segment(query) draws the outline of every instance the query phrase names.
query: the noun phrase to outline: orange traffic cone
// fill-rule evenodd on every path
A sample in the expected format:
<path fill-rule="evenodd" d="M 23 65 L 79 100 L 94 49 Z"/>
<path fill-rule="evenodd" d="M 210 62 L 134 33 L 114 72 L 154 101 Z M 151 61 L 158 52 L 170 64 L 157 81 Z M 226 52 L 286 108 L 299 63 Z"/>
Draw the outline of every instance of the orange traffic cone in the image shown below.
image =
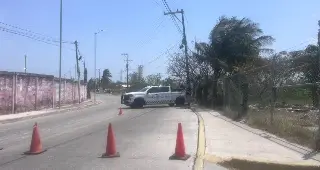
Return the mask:
<path fill-rule="evenodd" d="M 119 114 L 117 115 L 122 115 L 123 113 L 121 106 L 119 109 Z"/>
<path fill-rule="evenodd" d="M 115 138 L 114 135 L 111 123 L 109 123 L 108 129 L 107 142 L 106 151 L 102 156 L 102 158 L 109 158 L 120 157 L 120 155 L 116 150 Z"/>
<path fill-rule="evenodd" d="M 179 122 L 178 127 L 176 142 L 175 153 L 171 156 L 168 158 L 171 160 L 186 160 L 191 156 L 187 154 L 185 152 L 185 147 L 183 134 L 181 122 L 180 124 Z"/>
<path fill-rule="evenodd" d="M 30 155 L 34 155 L 42 153 L 46 151 L 42 149 L 42 143 L 41 143 L 38 127 L 36 122 L 35 125 L 33 127 L 33 131 L 31 143 L 30 148 L 31 149 L 23 154 Z"/>

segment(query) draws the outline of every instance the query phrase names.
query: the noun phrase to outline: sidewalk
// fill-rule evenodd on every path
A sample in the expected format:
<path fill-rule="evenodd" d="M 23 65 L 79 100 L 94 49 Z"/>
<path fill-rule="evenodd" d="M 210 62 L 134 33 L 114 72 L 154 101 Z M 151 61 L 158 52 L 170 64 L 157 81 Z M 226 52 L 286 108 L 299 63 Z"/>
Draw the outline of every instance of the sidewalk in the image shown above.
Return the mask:
<path fill-rule="evenodd" d="M 205 129 L 206 146 L 205 155 L 205 161 L 214 162 L 214 163 L 231 162 L 230 164 L 236 164 L 240 162 L 250 162 L 267 164 L 288 165 L 303 168 L 306 166 L 315 166 L 320 169 L 320 159 L 320 155 L 312 154 L 310 149 L 288 142 L 282 139 L 258 129 L 254 129 L 242 123 L 233 121 L 221 115 L 217 112 L 211 111 L 201 111 L 201 109 L 197 111 L 204 121 Z M 246 167 L 253 167 L 250 165 Z"/>
<path fill-rule="evenodd" d="M 97 101 L 95 105 L 93 102 L 94 101 L 88 100 L 78 104 L 74 104 L 62 106 L 61 107 L 60 109 L 56 108 L 45 109 L 36 111 L 24 112 L 13 114 L 0 115 L 0 123 L 3 123 L 10 122 L 26 118 L 37 117 L 38 117 L 54 113 L 58 113 L 70 111 L 71 110 L 84 108 L 99 104 L 101 103 L 101 101 Z"/>

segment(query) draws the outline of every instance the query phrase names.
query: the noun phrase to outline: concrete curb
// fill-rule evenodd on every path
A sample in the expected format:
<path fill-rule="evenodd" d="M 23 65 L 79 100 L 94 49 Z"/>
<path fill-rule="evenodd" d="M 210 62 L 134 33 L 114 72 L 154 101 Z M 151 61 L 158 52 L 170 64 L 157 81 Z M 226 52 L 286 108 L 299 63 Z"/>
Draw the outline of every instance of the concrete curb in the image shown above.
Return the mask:
<path fill-rule="evenodd" d="M 317 165 L 304 162 L 288 162 L 284 163 L 280 162 L 276 162 L 265 160 L 259 160 L 257 159 L 255 160 L 236 157 L 232 157 L 224 158 L 212 155 L 206 155 L 204 159 L 209 162 L 215 163 L 227 168 L 234 168 L 238 170 L 258 170 L 256 169 L 263 170 L 268 170 L 272 169 L 283 170 L 302 170 L 300 169 L 309 170 L 316 170 L 320 169 L 320 165 Z"/>
<path fill-rule="evenodd" d="M 190 107 L 191 111 L 195 113 L 198 119 L 198 138 L 197 151 L 195 160 L 193 168 L 195 170 L 200 170 L 204 169 L 204 160 L 206 144 L 205 134 L 205 130 L 204 121 L 201 115 L 197 112 L 196 112 L 195 108 Z"/>
<path fill-rule="evenodd" d="M 298 162 L 277 162 L 259 159 L 247 159 L 240 157 L 225 157 L 225 158 L 213 155 L 207 154 L 205 152 L 205 136 L 204 121 L 201 115 L 197 112 L 195 107 L 191 107 L 191 110 L 197 115 L 199 124 L 198 139 L 198 144 L 197 155 L 193 169 L 198 170 L 203 168 L 203 162 L 206 161 L 217 164 L 221 166 L 229 169 L 246 170 L 269 170 L 273 169 L 282 170 L 302 170 L 300 169 L 309 170 L 320 170 L 320 165 L 302 161 Z"/>
<path fill-rule="evenodd" d="M 85 104 L 77 105 L 78 106 L 71 105 L 65 106 L 63 109 L 63 106 L 60 110 L 58 109 L 51 109 L 46 112 L 40 114 L 34 115 L 29 115 L 22 117 L 15 118 L 3 120 L 0 120 L 0 124 L 12 123 L 20 120 L 31 119 L 35 118 L 42 117 L 54 114 L 65 113 L 70 111 L 83 109 L 98 105 L 102 103 L 102 101 L 96 101 L 96 104 L 91 101 L 87 101 Z"/>

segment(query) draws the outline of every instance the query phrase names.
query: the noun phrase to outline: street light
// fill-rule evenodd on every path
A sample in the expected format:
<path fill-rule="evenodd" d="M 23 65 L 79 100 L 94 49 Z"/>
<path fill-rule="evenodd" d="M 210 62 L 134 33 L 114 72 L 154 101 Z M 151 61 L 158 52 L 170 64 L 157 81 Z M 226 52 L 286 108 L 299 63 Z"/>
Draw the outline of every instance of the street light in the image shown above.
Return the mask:
<path fill-rule="evenodd" d="M 97 34 L 98 34 L 104 31 L 105 30 L 101 30 L 99 31 L 94 33 L 94 76 L 95 80 L 94 91 L 94 103 L 96 103 L 96 83 L 97 85 L 96 70 L 97 70 L 96 67 L 96 56 L 97 40 L 96 41 Z"/>
<path fill-rule="evenodd" d="M 62 48 L 62 0 L 60 0 L 60 40 L 59 55 L 59 96 L 58 94 L 59 100 L 59 110 L 61 107 L 61 64 Z"/>

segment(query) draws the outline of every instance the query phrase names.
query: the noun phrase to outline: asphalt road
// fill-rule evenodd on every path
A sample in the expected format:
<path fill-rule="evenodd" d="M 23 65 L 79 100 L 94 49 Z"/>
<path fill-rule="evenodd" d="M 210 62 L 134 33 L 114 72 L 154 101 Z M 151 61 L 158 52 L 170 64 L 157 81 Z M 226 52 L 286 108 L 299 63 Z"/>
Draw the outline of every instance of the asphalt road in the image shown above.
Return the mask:
<path fill-rule="evenodd" d="M 101 169 L 143 169 L 165 169 L 174 170 L 181 169 L 183 170 L 192 169 L 197 146 L 197 139 L 198 123 L 196 115 L 188 110 L 176 108 L 171 108 L 167 106 L 149 107 L 142 109 L 123 109 L 123 115 L 118 116 L 118 111 L 120 100 L 120 96 L 107 96 L 99 95 L 98 99 L 103 101 L 102 104 L 81 110 L 78 110 L 65 113 L 52 114 L 47 116 L 24 120 L 0 125 L 0 148 L 4 148 L 0 152 L 0 169 L 6 170 L 31 169 L 74 169 L 78 170 Z M 185 161 L 170 160 L 168 159 L 174 152 L 177 128 L 178 122 L 182 123 L 187 153 L 192 157 Z M 117 151 L 121 153 L 119 158 L 99 158 L 105 151 L 107 127 L 109 123 L 112 123 L 116 138 Z M 47 151 L 39 155 L 26 156 L 22 154 L 29 149 L 32 131 L 32 127 L 36 121 L 38 125 L 43 146 Z"/>

